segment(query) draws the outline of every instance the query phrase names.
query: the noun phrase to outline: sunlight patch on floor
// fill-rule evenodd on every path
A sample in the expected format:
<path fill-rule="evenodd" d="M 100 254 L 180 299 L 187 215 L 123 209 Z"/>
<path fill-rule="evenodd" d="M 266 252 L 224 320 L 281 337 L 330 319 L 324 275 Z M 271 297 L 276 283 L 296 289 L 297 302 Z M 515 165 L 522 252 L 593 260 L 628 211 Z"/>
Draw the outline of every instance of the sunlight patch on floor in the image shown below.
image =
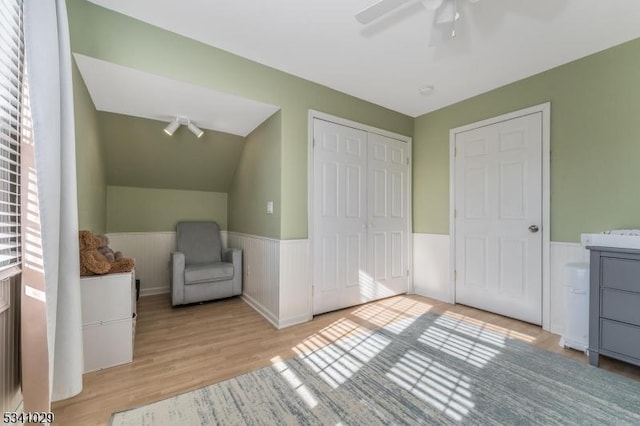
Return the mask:
<path fill-rule="evenodd" d="M 335 389 L 352 377 L 363 365 L 370 361 L 392 341 L 350 320 L 342 318 L 297 345 L 293 349 L 304 362 L 329 385 Z"/>
<path fill-rule="evenodd" d="M 287 365 L 280 356 L 278 356 L 271 359 L 274 368 L 287 382 L 291 387 L 301 398 L 307 405 L 311 409 L 315 408 L 318 404 L 318 402 L 311 391 L 302 383 L 298 377 Z"/>
<path fill-rule="evenodd" d="M 418 341 L 426 345 L 439 350 L 447 354 L 464 361 L 474 366 L 481 368 L 491 361 L 500 351 L 491 347 L 466 338 L 439 327 L 432 326 L 423 332 Z"/>
<path fill-rule="evenodd" d="M 504 335 L 495 332 L 475 325 L 471 325 L 462 320 L 449 317 L 450 316 L 443 315 L 436 319 L 434 323 L 445 328 L 455 331 L 459 334 L 465 335 L 486 343 L 494 345 L 501 348 L 505 347 L 506 339 Z"/>
<path fill-rule="evenodd" d="M 390 380 L 455 421 L 461 421 L 475 405 L 472 400 L 472 395 L 470 391 L 470 379 L 466 376 L 437 362 L 426 356 L 415 351 L 410 350 L 396 363 L 386 375 Z"/>
<path fill-rule="evenodd" d="M 408 327 L 421 315 L 429 311 L 433 305 L 404 298 L 394 298 L 381 301 L 375 304 L 365 305 L 353 311 L 352 314 L 375 325 L 395 334 L 400 334 Z"/>
<path fill-rule="evenodd" d="M 534 343 L 537 337 L 520 332 L 519 332 L 476 319 L 455 312 L 447 311 L 443 314 L 453 319 L 462 321 L 468 324 L 488 330 L 506 337 L 523 341 L 529 343 Z"/>

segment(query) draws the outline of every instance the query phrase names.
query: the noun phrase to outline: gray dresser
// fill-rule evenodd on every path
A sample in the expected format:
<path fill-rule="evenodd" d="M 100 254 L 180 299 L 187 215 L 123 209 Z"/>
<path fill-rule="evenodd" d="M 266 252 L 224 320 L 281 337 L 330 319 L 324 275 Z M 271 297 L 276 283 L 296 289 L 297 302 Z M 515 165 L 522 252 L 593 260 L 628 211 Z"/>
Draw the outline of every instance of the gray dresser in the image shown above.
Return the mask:
<path fill-rule="evenodd" d="M 632 249 L 605 247 L 587 247 L 591 250 L 590 259 L 590 298 L 589 321 L 589 360 L 591 365 L 598 366 L 600 354 L 635 364 L 640 366 L 640 250 Z"/>

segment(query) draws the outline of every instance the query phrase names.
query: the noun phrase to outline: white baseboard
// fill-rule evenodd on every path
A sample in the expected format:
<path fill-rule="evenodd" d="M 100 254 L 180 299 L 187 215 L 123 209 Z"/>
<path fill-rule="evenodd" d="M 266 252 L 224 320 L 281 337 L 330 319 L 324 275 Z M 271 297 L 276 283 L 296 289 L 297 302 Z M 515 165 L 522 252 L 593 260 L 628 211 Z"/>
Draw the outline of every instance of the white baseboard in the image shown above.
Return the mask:
<path fill-rule="evenodd" d="M 153 295 L 166 294 L 170 293 L 170 287 L 152 287 L 150 288 L 145 288 L 140 290 L 140 297 L 152 296 Z"/>
<path fill-rule="evenodd" d="M 279 323 L 275 326 L 279 329 L 281 329 L 308 322 L 313 319 L 313 315 L 304 314 L 296 317 L 292 317 L 281 319 L 277 322 Z"/>
<path fill-rule="evenodd" d="M 257 301 L 247 294 L 243 293 L 241 297 L 246 303 L 259 313 L 275 327 L 280 329 L 277 317 L 265 307 Z"/>

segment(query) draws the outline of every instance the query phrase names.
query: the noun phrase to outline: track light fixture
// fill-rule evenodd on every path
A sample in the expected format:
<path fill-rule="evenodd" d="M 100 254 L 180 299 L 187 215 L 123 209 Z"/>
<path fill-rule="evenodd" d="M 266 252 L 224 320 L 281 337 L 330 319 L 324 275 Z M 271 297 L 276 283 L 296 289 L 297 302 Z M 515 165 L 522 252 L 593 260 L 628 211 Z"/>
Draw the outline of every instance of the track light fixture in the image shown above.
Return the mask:
<path fill-rule="evenodd" d="M 170 136 L 172 136 L 177 129 L 181 125 L 186 125 L 189 130 L 198 138 L 202 137 L 205 132 L 193 123 L 187 118 L 177 117 L 172 121 L 164 128 L 164 132 Z"/>
<path fill-rule="evenodd" d="M 164 132 L 170 136 L 174 135 L 173 134 L 179 126 L 180 124 L 179 120 L 177 118 L 171 122 L 164 128 Z"/>
<path fill-rule="evenodd" d="M 198 138 L 200 138 L 203 134 L 204 133 L 201 129 L 191 122 L 188 122 L 187 126 L 190 131 Z"/>

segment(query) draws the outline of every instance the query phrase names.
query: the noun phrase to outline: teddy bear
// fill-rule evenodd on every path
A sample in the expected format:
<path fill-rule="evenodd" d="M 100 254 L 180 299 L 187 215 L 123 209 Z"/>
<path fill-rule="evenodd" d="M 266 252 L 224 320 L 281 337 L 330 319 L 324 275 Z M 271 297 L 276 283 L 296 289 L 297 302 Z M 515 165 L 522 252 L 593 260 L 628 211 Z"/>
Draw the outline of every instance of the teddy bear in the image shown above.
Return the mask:
<path fill-rule="evenodd" d="M 109 238 L 105 235 L 96 235 L 100 242 L 100 245 L 97 250 L 108 260 L 111 265 L 110 273 L 115 273 L 130 272 L 135 266 L 135 260 L 132 258 L 125 258 L 120 251 L 114 252 L 109 246 Z"/>
<path fill-rule="evenodd" d="M 105 274 L 111 270 L 111 264 L 104 255 L 99 252 L 100 241 L 91 231 L 81 230 L 79 234 L 80 262 L 80 275 L 83 276 L 100 275 Z"/>
<path fill-rule="evenodd" d="M 98 234 L 97 236 L 100 241 L 100 246 L 98 247 L 98 251 L 105 256 L 110 263 L 123 257 L 122 253 L 120 251 L 114 252 L 109 246 L 110 242 L 108 237 L 106 235 L 102 235 Z"/>
<path fill-rule="evenodd" d="M 109 253 L 102 245 L 105 240 L 108 245 L 108 237 L 101 238 L 90 231 L 84 230 L 79 232 L 80 260 L 80 276 L 102 275 L 109 273 L 116 273 L 129 272 L 134 269 L 135 263 L 134 259 L 122 257 L 122 254 L 118 252 L 112 254 L 114 260 L 111 262 L 108 257 L 98 250 L 102 247 L 104 253 Z"/>

